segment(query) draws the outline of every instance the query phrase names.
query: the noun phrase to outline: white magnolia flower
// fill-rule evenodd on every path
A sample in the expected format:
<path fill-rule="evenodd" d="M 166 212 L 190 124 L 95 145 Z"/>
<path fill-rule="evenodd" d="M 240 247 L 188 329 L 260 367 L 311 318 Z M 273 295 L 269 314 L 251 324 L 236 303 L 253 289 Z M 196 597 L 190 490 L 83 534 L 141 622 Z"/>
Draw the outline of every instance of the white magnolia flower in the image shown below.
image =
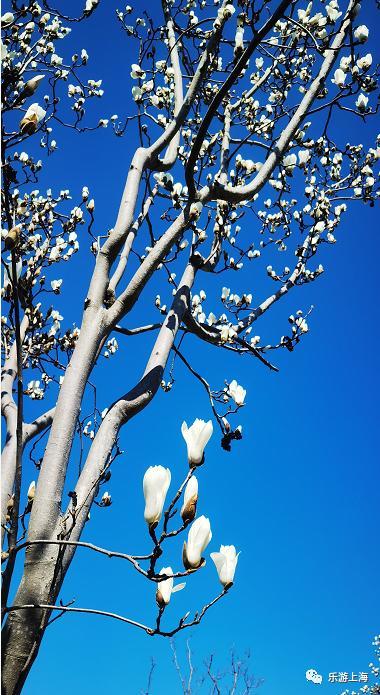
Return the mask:
<path fill-rule="evenodd" d="M 241 553 L 236 553 L 235 545 L 225 546 L 221 545 L 220 551 L 211 553 L 210 556 L 216 567 L 221 584 L 226 587 L 232 584 L 234 580 L 234 577 L 239 555 Z"/>
<path fill-rule="evenodd" d="M 61 65 L 63 62 L 63 58 L 57 55 L 57 54 L 53 54 L 51 55 L 51 59 L 50 61 L 52 65 L 57 67 Z"/>
<path fill-rule="evenodd" d="M 86 12 L 89 12 L 93 10 L 98 4 L 99 0 L 86 0 L 85 9 Z"/>
<path fill-rule="evenodd" d="M 55 280 L 51 281 L 51 287 L 54 293 L 59 294 L 59 291 L 63 281 L 62 279 L 58 279 L 60 280 Z"/>
<path fill-rule="evenodd" d="M 140 101 L 142 96 L 142 89 L 141 91 L 140 87 L 134 86 L 132 89 L 132 95 L 134 100 L 136 101 Z"/>
<path fill-rule="evenodd" d="M 1 18 L 1 22 L 3 25 L 7 25 L 12 23 L 14 20 L 14 15 L 10 12 L 6 12 Z"/>
<path fill-rule="evenodd" d="M 326 12 L 330 21 L 334 23 L 335 22 L 337 21 L 342 14 L 342 12 L 339 12 L 337 8 L 338 7 L 338 3 L 330 2 L 326 7 Z"/>
<path fill-rule="evenodd" d="M 334 73 L 334 77 L 331 81 L 339 87 L 343 87 L 346 79 L 346 74 L 342 69 L 338 68 Z"/>
<path fill-rule="evenodd" d="M 307 149 L 305 150 L 301 150 L 298 152 L 299 164 L 301 167 L 306 165 L 310 159 L 311 157 L 310 151 Z"/>
<path fill-rule="evenodd" d="M 29 486 L 27 493 L 27 497 L 29 502 L 33 501 L 35 495 L 35 491 L 36 485 L 35 481 L 32 481 Z"/>
<path fill-rule="evenodd" d="M 131 68 L 131 72 L 130 74 L 133 80 L 134 79 L 145 79 L 146 75 L 145 71 L 137 64 L 132 64 Z"/>
<path fill-rule="evenodd" d="M 227 325 L 223 326 L 220 332 L 220 338 L 222 343 L 229 342 L 237 335 L 235 330 L 234 329 L 231 325 Z"/>
<path fill-rule="evenodd" d="M 161 517 L 167 492 L 171 481 L 171 473 L 169 469 L 159 465 L 157 466 L 150 466 L 145 473 L 143 481 L 143 490 L 145 501 L 145 507 L 144 516 L 145 520 L 149 525 L 158 523 Z"/>
<path fill-rule="evenodd" d="M 203 208 L 203 204 L 199 201 L 198 202 L 192 203 L 190 207 L 189 216 L 190 220 L 197 220 L 200 216 Z"/>
<path fill-rule="evenodd" d="M 186 585 L 186 583 L 181 583 L 175 586 L 174 585 L 173 572 L 172 567 L 164 567 L 160 570 L 159 574 L 168 576 L 169 578 L 161 581 L 158 583 L 158 587 L 156 593 L 156 600 L 158 604 L 162 608 L 169 604 L 171 598 L 171 594 L 179 591 L 183 589 Z"/>
<path fill-rule="evenodd" d="M 184 564 L 187 569 L 193 568 L 197 568 L 201 565 L 203 552 L 211 540 L 212 534 L 209 519 L 203 515 L 194 521 L 189 531 L 188 537 L 188 541 L 184 543 L 183 552 L 183 558 Z"/>
<path fill-rule="evenodd" d="M 244 404 L 244 400 L 246 395 L 246 390 L 242 386 L 238 384 L 236 380 L 233 380 L 229 385 L 228 390 L 228 394 L 232 397 L 238 407 Z"/>
<path fill-rule="evenodd" d="M 294 168 L 297 162 L 297 157 L 295 154 L 291 154 L 284 157 L 283 162 L 285 169 L 288 173 L 293 171 Z"/>
<path fill-rule="evenodd" d="M 34 103 L 29 106 L 26 113 L 20 122 L 20 129 L 22 133 L 26 133 L 30 134 L 34 133 L 36 129 L 39 122 L 42 121 L 46 114 L 46 112 L 38 103 Z"/>
<path fill-rule="evenodd" d="M 222 7 L 218 10 L 218 20 L 221 21 L 227 19 L 232 16 L 235 12 L 235 9 L 232 4 L 228 3 Z"/>
<path fill-rule="evenodd" d="M 349 71 L 352 59 L 351 55 L 349 56 L 343 56 L 340 60 L 340 67 L 345 73 Z"/>
<path fill-rule="evenodd" d="M 190 429 L 185 421 L 182 424 L 181 431 L 187 445 L 187 450 L 189 465 L 192 467 L 202 464 L 204 459 L 204 450 L 213 432 L 213 427 L 211 419 L 207 422 L 197 418 L 191 426 Z"/>
<path fill-rule="evenodd" d="M 302 333 L 307 333 L 309 329 L 308 325 L 306 321 L 303 317 L 298 317 L 295 322 Z"/>
<path fill-rule="evenodd" d="M 1 60 L 2 62 L 6 60 L 7 60 L 8 57 L 10 57 L 10 53 L 9 53 L 6 45 L 1 41 L 0 40 L 1 50 Z"/>
<path fill-rule="evenodd" d="M 372 63 L 372 55 L 369 53 L 357 60 L 357 64 L 360 69 L 364 70 L 368 70 Z"/>
<path fill-rule="evenodd" d="M 34 400 L 40 400 L 44 398 L 44 392 L 40 387 L 40 381 L 38 380 L 33 380 L 28 383 L 27 387 L 26 392 L 29 397 Z"/>
<path fill-rule="evenodd" d="M 355 29 L 354 33 L 354 37 L 360 42 L 364 42 L 368 39 L 369 33 L 367 26 L 363 25 L 361 25 Z"/>
<path fill-rule="evenodd" d="M 368 97 L 361 93 L 360 93 L 355 103 L 358 110 L 362 112 L 366 110 L 368 102 Z"/>
<path fill-rule="evenodd" d="M 184 523 L 188 523 L 195 518 L 197 502 L 198 498 L 198 482 L 197 478 L 193 475 L 188 482 L 185 489 L 184 496 L 184 500 L 183 505 L 181 511 L 181 516 Z"/>
<path fill-rule="evenodd" d="M 222 301 L 225 301 L 229 296 L 231 291 L 230 288 L 224 287 L 223 286 L 221 297 Z"/>

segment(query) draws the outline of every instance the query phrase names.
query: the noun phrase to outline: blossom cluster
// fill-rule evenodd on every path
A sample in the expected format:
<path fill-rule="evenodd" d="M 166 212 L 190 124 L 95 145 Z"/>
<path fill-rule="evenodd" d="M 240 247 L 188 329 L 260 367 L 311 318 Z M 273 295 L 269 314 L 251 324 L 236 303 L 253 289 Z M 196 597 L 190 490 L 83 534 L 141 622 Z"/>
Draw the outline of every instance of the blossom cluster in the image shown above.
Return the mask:
<path fill-rule="evenodd" d="M 198 480 L 192 472 L 204 462 L 204 450 L 212 434 L 213 429 L 212 422 L 196 419 L 189 428 L 185 421 L 182 426 L 182 433 L 187 446 L 188 461 L 191 471 L 184 490 L 183 503 L 180 511 L 184 529 L 191 523 L 187 539 L 183 546 L 183 562 L 185 570 L 192 571 L 196 570 L 203 566 L 205 562 L 203 555 L 212 538 L 210 520 L 203 515 L 196 518 L 198 497 Z M 143 489 L 145 501 L 144 518 L 151 532 L 154 532 L 162 517 L 167 495 L 171 481 L 171 469 L 158 465 L 148 467 L 143 480 Z M 225 590 L 233 584 L 238 557 L 234 546 L 222 546 L 219 552 L 214 552 L 210 555 L 216 567 L 219 579 Z M 163 608 L 170 602 L 171 594 L 184 588 L 184 583 L 175 585 L 172 567 L 163 567 L 160 572 L 165 578 L 159 582 L 156 597 L 159 607 Z"/>

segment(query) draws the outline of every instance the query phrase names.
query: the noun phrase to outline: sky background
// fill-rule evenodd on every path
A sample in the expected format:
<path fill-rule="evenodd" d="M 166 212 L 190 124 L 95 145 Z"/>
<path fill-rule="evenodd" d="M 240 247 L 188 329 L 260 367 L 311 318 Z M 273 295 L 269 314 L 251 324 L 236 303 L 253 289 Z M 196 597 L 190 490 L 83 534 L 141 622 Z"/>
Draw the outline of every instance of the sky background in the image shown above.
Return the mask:
<path fill-rule="evenodd" d="M 376 455 L 378 451 L 379 332 L 378 309 L 378 273 L 379 241 L 375 210 L 356 202 L 351 206 L 337 234 L 338 243 L 322 256 L 326 272 L 318 281 L 299 290 L 271 312 L 256 331 L 270 342 L 286 330 L 287 316 L 299 308 L 315 307 L 309 322 L 312 330 L 293 353 L 283 352 L 274 356 L 281 372 L 271 373 L 257 361 L 235 357 L 189 338 L 185 352 L 216 388 L 235 378 L 247 389 L 246 406 L 239 417 L 245 435 L 228 454 L 221 449 L 217 432 L 207 447 L 206 465 L 198 473 L 200 492 L 198 512 L 210 517 L 214 537 L 207 551 L 218 550 L 220 544 L 234 543 L 241 552 L 234 587 L 197 628 L 179 634 L 176 640 L 179 657 L 184 658 L 185 641 L 189 639 L 196 667 L 201 670 L 203 661 L 212 653 L 221 669 L 225 669 L 232 648 L 241 656 L 249 649 L 253 672 L 265 681 L 260 691 L 265 695 L 302 695 L 310 692 L 337 695 L 344 687 L 327 683 L 329 671 L 367 672 L 372 655 L 371 640 L 380 629 L 377 579 L 379 575 L 378 535 L 379 470 Z M 181 692 L 168 641 L 105 618 L 69 614 L 49 628 L 25 689 L 25 695 L 74 692 L 93 693 L 139 693 L 146 685 L 151 657 L 157 662 L 152 692 L 157 695 Z M 149 540 L 143 520 L 142 476 L 149 465 L 161 464 L 171 468 L 173 493 L 186 475 L 187 461 L 180 429 L 182 421 L 211 417 L 203 388 L 178 364 L 171 394 L 160 391 L 148 409 L 128 424 L 120 436 L 124 455 L 117 460 L 107 487 L 114 503 L 107 509 L 94 508 L 83 538 L 102 546 L 135 554 L 149 551 Z M 107 130 L 80 136 L 70 131 L 57 133 L 58 148 L 39 187 L 70 188 L 77 197 L 85 184 L 96 201 L 96 230 L 100 235 L 113 225 L 135 141 L 133 132 L 120 140 Z M 151 625 L 156 615 L 154 588 L 125 563 L 79 549 L 60 596 L 65 603 L 75 598 L 75 605 L 113 611 Z M 75 28 L 67 46 L 87 49 L 90 57 L 88 77 L 102 78 L 105 94 L 98 107 L 98 117 L 131 113 L 129 66 L 136 59 L 114 16 L 115 2 L 103 3 L 90 20 Z M 129 339 L 119 336 L 120 352 L 96 371 L 100 410 L 129 388 L 142 371 L 154 336 Z M 189 580 L 186 589 L 173 597 L 162 624 L 172 626 L 185 611 L 200 608 L 220 591 L 214 566 L 210 559 L 205 568 Z M 86 252 L 75 257 L 64 269 L 64 293 L 55 303 L 69 323 L 79 321 L 93 260 Z M 345 138 L 371 145 L 376 124 L 347 121 L 336 123 Z M 255 292 L 255 278 L 247 274 L 252 284 L 238 287 L 239 280 L 224 275 L 216 282 Z M 177 541 L 164 562 L 180 568 L 181 540 Z M 325 679 L 320 687 L 305 681 L 305 670 L 315 668 Z M 365 8 L 362 21 L 373 26 L 377 19 L 372 1 Z M 155 283 L 144 294 L 150 318 L 156 289 Z M 31 463 L 26 462 L 25 487 L 35 475 Z M 144 305 L 136 322 L 146 322 Z M 203 277 L 195 289 L 208 289 Z M 145 3 L 135 3 L 136 11 L 141 14 Z M 166 301 L 170 300 L 170 286 L 165 286 Z M 77 3 L 66 2 L 66 12 Z"/>

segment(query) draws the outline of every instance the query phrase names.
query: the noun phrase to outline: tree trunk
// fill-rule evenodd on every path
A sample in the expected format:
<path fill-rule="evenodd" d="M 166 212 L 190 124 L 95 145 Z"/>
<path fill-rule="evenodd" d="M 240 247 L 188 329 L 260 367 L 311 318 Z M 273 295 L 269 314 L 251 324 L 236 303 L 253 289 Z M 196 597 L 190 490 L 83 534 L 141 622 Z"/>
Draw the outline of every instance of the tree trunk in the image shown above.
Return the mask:
<path fill-rule="evenodd" d="M 10 612 L 2 631 L 2 695 L 16 695 L 20 693 L 31 668 L 38 654 L 39 649 L 50 613 L 45 610 L 33 609 Z M 59 551 L 57 546 L 32 546 L 27 552 L 23 577 L 13 603 L 15 605 L 46 604 L 54 603 L 63 580 L 63 575 L 57 576 L 55 569 Z"/>

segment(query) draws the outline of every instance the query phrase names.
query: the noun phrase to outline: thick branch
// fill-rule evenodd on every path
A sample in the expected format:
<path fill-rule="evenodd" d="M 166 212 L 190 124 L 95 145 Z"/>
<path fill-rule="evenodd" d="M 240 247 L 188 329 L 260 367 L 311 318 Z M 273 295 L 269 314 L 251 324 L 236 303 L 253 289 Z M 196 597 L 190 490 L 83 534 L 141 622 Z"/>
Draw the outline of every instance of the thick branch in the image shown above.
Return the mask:
<path fill-rule="evenodd" d="M 40 433 L 42 432 L 50 426 L 53 420 L 55 413 L 55 406 L 38 417 L 31 423 L 24 423 L 23 433 L 23 437 L 24 445 Z"/>
<path fill-rule="evenodd" d="M 125 423 L 144 408 L 152 399 L 158 390 L 166 363 L 183 317 L 189 306 L 190 290 L 193 284 L 196 271 L 190 263 L 184 273 L 173 301 L 172 307 L 165 320 L 158 335 L 143 375 L 139 383 L 126 394 L 116 401 L 107 413 L 93 441 L 85 464 L 75 489 L 77 502 L 75 509 L 70 505 L 66 516 L 69 527 L 64 531 L 71 533 L 70 538 L 74 540 L 79 538 L 93 500 L 96 494 L 99 480 L 106 469 L 110 454 L 115 443 L 120 429 Z M 69 564 L 72 554 L 64 560 Z M 70 523 L 70 518 L 75 520 Z"/>

